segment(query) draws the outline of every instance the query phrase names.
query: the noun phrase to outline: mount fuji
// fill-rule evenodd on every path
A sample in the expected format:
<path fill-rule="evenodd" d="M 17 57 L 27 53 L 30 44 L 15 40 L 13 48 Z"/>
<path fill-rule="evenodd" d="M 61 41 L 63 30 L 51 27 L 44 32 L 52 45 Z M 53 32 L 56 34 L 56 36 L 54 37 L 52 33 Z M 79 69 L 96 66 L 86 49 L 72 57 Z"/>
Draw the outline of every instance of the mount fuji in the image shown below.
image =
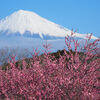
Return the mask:
<path fill-rule="evenodd" d="M 54 52 L 58 50 L 61 50 L 65 48 L 66 47 L 65 40 L 65 36 L 69 35 L 70 36 L 72 31 L 66 28 L 52 22 L 40 16 L 33 12 L 21 10 L 15 12 L 9 16 L 0 20 L 0 49 L 5 48 L 13 48 L 22 49 L 19 51 L 23 52 L 23 49 L 27 49 L 32 50 L 32 48 L 38 48 L 39 50 L 40 51 L 44 49 L 43 46 L 46 42 L 47 43 L 51 45 L 51 51 Z M 79 40 L 84 40 L 86 38 L 87 34 L 81 34 L 78 33 L 74 34 L 75 38 Z M 92 35 L 92 40 L 97 39 L 97 37 L 93 36 Z M 82 45 L 84 44 L 82 43 L 81 43 Z"/>
<path fill-rule="evenodd" d="M 51 40 L 49 39 L 55 39 L 59 38 L 59 39 L 63 38 L 68 35 L 70 36 L 71 34 L 71 30 L 68 29 L 52 22 L 42 17 L 41 17 L 35 13 L 33 12 L 21 10 L 20 10 L 16 12 L 15 12 L 9 16 L 8 16 L 5 18 L 0 20 L 0 35 L 7 36 L 20 36 L 31 37 L 36 38 L 47 39 Z M 75 36 L 79 38 L 86 38 L 86 34 L 82 34 L 76 33 Z M 96 39 L 96 37 L 94 36 L 92 36 L 92 39 Z"/>

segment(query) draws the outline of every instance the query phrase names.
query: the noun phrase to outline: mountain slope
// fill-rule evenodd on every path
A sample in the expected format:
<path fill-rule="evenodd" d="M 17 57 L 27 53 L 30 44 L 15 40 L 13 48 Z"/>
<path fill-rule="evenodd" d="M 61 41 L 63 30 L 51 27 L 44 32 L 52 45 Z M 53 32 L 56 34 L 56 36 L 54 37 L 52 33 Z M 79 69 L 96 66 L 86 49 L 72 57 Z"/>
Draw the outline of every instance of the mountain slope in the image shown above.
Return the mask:
<path fill-rule="evenodd" d="M 8 16 L 5 18 L 1 20 L 0 21 L 0 33 L 3 33 L 8 35 L 11 34 L 15 34 L 26 35 L 24 34 L 33 35 L 38 35 L 42 38 L 46 37 L 44 36 L 59 37 L 64 37 L 71 34 L 71 31 L 70 30 L 59 25 L 47 20 L 47 19 L 41 17 L 35 13 L 33 12 L 21 10 L 20 10 L 16 12 L 15 12 L 9 16 Z M 83 38 L 87 37 L 86 36 L 86 34 L 82 34 L 76 33 L 76 37 Z M 96 39 L 96 37 L 92 36 L 92 39 Z"/>

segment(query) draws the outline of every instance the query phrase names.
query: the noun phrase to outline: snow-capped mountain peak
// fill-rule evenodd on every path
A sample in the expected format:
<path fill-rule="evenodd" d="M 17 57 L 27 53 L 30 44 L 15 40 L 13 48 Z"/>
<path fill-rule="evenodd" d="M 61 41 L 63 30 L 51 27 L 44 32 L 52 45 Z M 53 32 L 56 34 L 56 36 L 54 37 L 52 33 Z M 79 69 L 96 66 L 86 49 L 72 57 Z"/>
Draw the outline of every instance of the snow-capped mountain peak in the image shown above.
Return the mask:
<path fill-rule="evenodd" d="M 64 37 L 71 34 L 71 31 L 70 30 L 59 25 L 47 20 L 48 19 L 46 19 L 42 17 L 41 17 L 35 13 L 33 12 L 21 10 L 20 10 L 16 12 L 15 12 L 9 16 L 8 16 L 5 18 L 1 20 L 0 21 L 0 32 L 6 32 L 7 30 L 7 34 L 11 34 L 20 33 L 22 36 L 27 30 L 31 35 L 38 34 L 42 39 L 44 35 L 57 37 Z M 86 36 L 86 34 L 82 34 L 76 33 L 76 36 L 81 38 L 85 38 Z M 96 37 L 92 36 L 93 39 L 96 39 Z"/>

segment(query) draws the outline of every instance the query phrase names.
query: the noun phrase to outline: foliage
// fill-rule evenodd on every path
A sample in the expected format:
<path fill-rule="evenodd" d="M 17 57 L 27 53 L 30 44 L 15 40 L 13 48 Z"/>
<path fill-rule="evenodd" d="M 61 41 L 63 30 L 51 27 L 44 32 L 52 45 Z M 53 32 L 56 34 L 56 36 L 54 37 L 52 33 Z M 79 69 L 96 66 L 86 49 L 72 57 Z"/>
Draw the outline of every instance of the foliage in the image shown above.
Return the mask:
<path fill-rule="evenodd" d="M 23 48 L 17 47 L 11 48 L 13 47 L 3 47 L 5 48 L 0 48 L 0 65 L 5 66 L 6 66 L 9 58 L 9 61 L 12 57 L 13 56 L 17 55 L 16 56 L 16 60 L 21 60 L 21 59 L 26 57 L 29 58 L 30 56 L 30 54 L 28 50 Z"/>
<path fill-rule="evenodd" d="M 72 37 L 67 36 L 65 39 L 65 42 L 68 49 L 68 52 L 64 49 L 63 53 L 60 54 L 58 51 L 59 56 L 57 55 L 51 55 L 48 44 L 44 45 L 45 50 L 43 55 L 41 56 L 43 57 L 37 56 L 38 54 L 39 53 L 34 50 L 34 55 L 32 55 L 32 58 L 29 63 L 25 60 L 23 58 L 22 63 L 22 64 L 17 63 L 17 68 L 16 65 L 16 61 L 14 56 L 11 61 L 9 61 L 9 65 L 6 70 L 4 70 L 0 69 L 0 99 L 4 99 L 5 98 L 8 100 L 99 100 L 100 94 L 100 90 L 99 92 L 100 86 L 100 54 L 99 56 L 97 52 L 94 51 L 98 51 L 100 50 L 97 46 L 97 45 L 100 40 L 100 39 L 98 39 L 93 42 L 89 42 L 91 35 L 87 40 L 86 38 L 85 43 L 83 47 L 80 47 L 80 42 Z M 71 44 L 72 42 L 74 45 L 74 50 L 72 49 Z M 81 51 L 85 51 L 82 54 Z"/>

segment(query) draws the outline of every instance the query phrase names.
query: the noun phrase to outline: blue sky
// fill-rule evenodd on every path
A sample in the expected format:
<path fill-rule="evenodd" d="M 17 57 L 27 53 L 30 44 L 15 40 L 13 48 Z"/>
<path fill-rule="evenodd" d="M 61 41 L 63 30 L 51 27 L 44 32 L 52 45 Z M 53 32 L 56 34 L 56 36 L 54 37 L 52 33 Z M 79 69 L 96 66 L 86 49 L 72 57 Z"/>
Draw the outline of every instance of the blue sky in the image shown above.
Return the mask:
<path fill-rule="evenodd" d="M 63 26 L 70 29 L 78 30 L 79 33 L 93 33 L 95 36 L 100 37 L 100 0 L 0 0 L 0 19 L 1 19 L 20 9 L 32 11 L 47 19 Z"/>

